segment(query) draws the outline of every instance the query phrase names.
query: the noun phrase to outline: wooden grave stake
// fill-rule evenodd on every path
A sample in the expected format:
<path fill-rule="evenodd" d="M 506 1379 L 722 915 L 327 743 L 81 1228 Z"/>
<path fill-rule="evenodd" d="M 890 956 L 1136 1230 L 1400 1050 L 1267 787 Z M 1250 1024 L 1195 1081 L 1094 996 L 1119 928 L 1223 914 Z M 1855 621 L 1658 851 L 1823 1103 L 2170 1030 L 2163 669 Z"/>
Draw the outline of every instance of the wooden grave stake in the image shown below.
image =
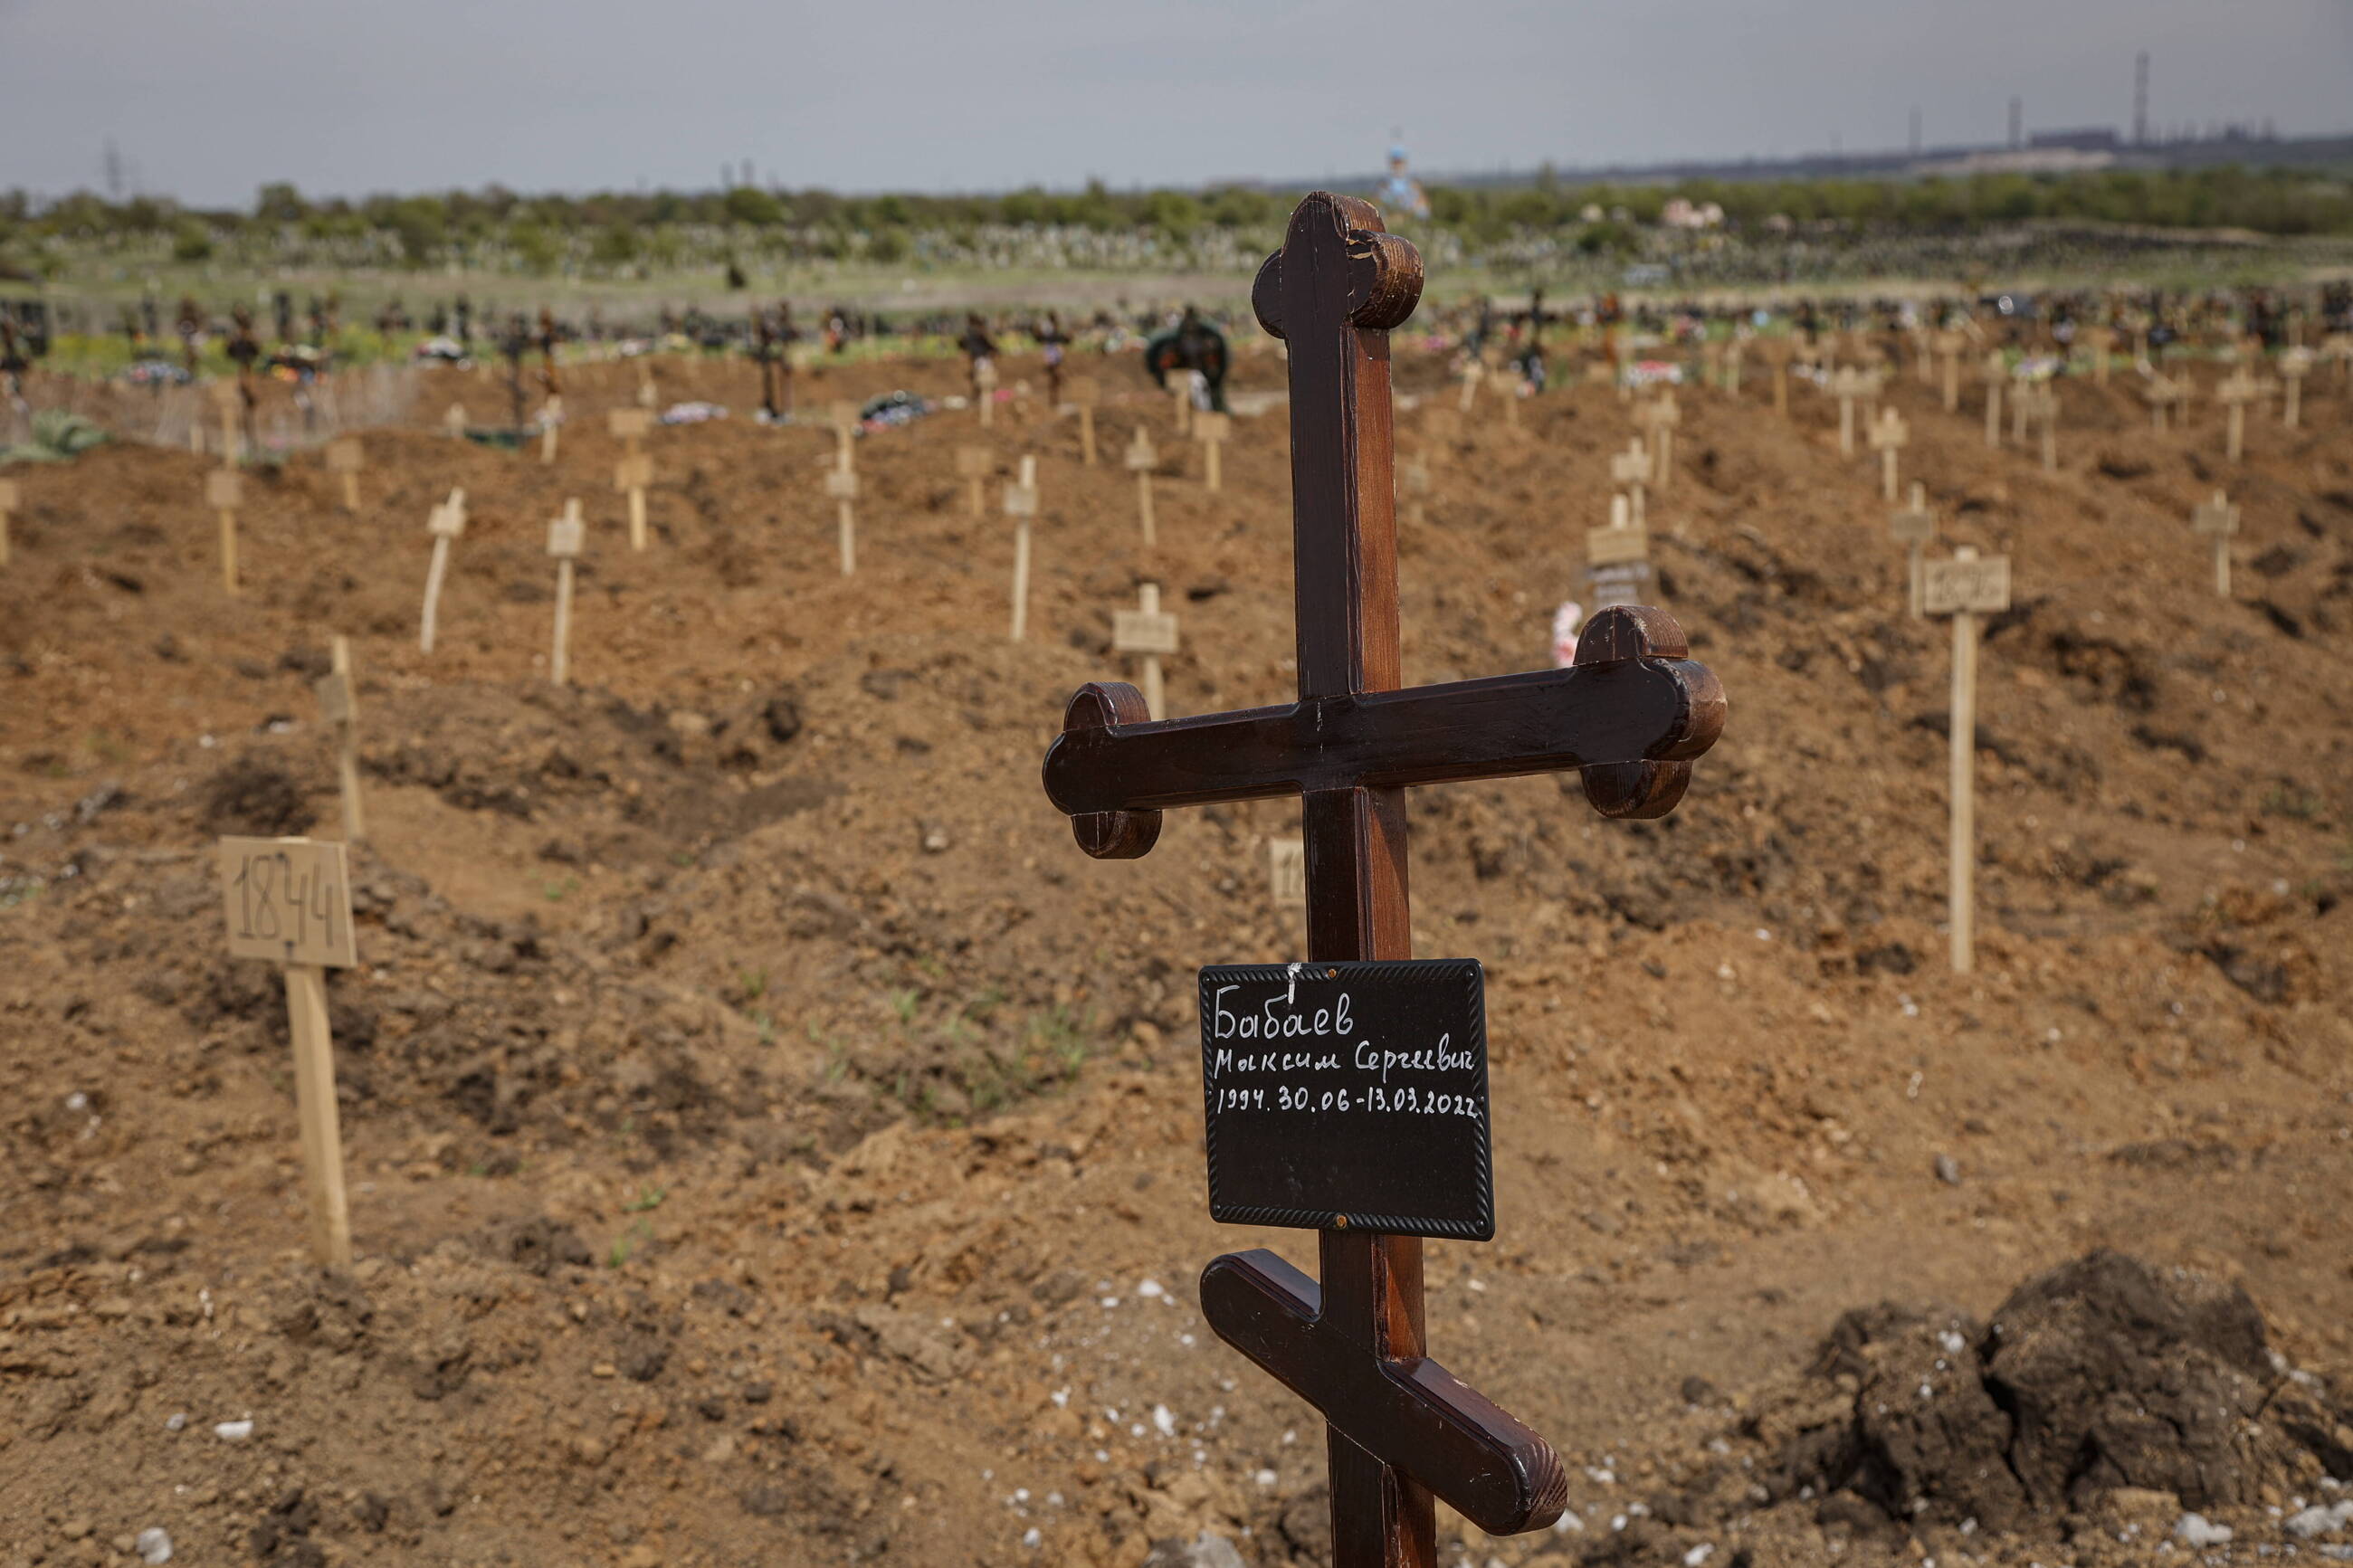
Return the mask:
<path fill-rule="evenodd" d="M 1003 490 L 1003 514 L 1015 520 L 1015 552 L 1010 623 L 1010 639 L 1018 643 L 1026 637 L 1027 605 L 1030 570 L 1031 526 L 1039 507 L 1035 456 L 1025 455 L 1020 458 L 1018 481 Z"/>
<path fill-rule="evenodd" d="M 2242 459 L 2246 405 L 2259 395 L 2256 382 L 2244 367 L 2241 365 L 2217 385 L 2216 395 L 2227 407 L 2226 458 L 2233 463 Z"/>
<path fill-rule="evenodd" d="M 433 541 L 420 621 L 420 651 L 429 655 L 434 651 L 438 625 L 438 603 L 446 575 L 452 541 L 462 535 L 466 524 L 465 494 L 462 489 L 453 489 L 447 501 L 432 509 L 428 518 L 428 530 Z"/>
<path fill-rule="evenodd" d="M 11 521 L 14 513 L 21 507 L 21 497 L 17 481 L 0 478 L 0 569 L 9 564 L 11 551 Z"/>
<path fill-rule="evenodd" d="M 2288 350 L 2281 357 L 2279 374 L 2284 389 L 2282 421 L 2284 427 L 2292 429 L 2300 428 L 2301 392 L 2302 383 L 2313 367 L 2316 359 L 2312 350 L 2298 346 Z"/>
<path fill-rule="evenodd" d="M 1985 424 L 1985 440 L 1988 447 L 1999 449 L 2001 445 L 2001 408 L 2003 385 L 2008 378 L 2008 367 L 2001 353 L 1990 353 L 1982 363 L 1986 390 Z"/>
<path fill-rule="evenodd" d="M 2339 376 L 2338 384 L 2340 392 L 2353 388 L 2353 332 L 2332 332 L 2323 337 L 2319 350 L 2320 356 L 2332 360 L 2338 365 Z"/>
<path fill-rule="evenodd" d="M 1630 496 L 1632 526 L 1646 527 L 1645 489 L 1652 468 L 1651 460 L 1640 437 L 1630 441 L 1627 450 L 1611 458 L 1611 478 L 1613 484 L 1625 488 Z"/>
<path fill-rule="evenodd" d="M 1652 488 L 1662 494 L 1668 486 L 1672 468 L 1672 446 L 1674 432 L 1681 420 L 1681 410 L 1672 388 L 1662 391 L 1659 396 L 1640 405 L 1636 411 L 1636 423 L 1646 430 L 1653 458 Z"/>
<path fill-rule="evenodd" d="M 1947 413 L 1957 413 L 1960 405 L 1960 357 L 1968 342 L 1967 335 L 1957 331 L 1943 330 L 1935 334 L 1934 346 L 1942 362 L 1942 405 Z"/>
<path fill-rule="evenodd" d="M 1771 369 L 1774 413 L 1785 418 L 1788 414 L 1788 376 L 1791 364 L 1799 357 L 1800 346 L 1791 337 L 1777 336 L 1765 339 L 1759 349 Z"/>
<path fill-rule="evenodd" d="M 616 461 L 614 488 L 626 495 L 629 541 L 633 551 L 645 551 L 649 541 L 647 491 L 652 481 L 652 463 L 649 453 L 628 453 Z"/>
<path fill-rule="evenodd" d="M 237 513 L 241 504 L 241 474 L 226 468 L 206 473 L 206 501 L 217 514 L 219 555 L 223 585 L 227 593 L 235 596 L 239 591 Z"/>
<path fill-rule="evenodd" d="M 1101 398 L 1101 388 L 1095 377 L 1075 377 L 1070 387 L 1070 400 L 1075 407 L 1080 424 L 1082 465 L 1090 468 L 1098 465 L 1098 454 L 1095 424 L 1095 412 Z"/>
<path fill-rule="evenodd" d="M 1156 546 L 1153 479 L 1158 458 L 1146 430 L 1139 424 L 1124 456 L 1125 466 L 1136 475 L 1139 516 L 1144 542 L 1147 548 Z"/>
<path fill-rule="evenodd" d="M 2055 384 L 2042 383 L 2031 387 L 2026 405 L 2030 416 L 2040 426 L 2042 467 L 2046 473 L 2055 473 L 2058 468 L 2055 433 L 2059 409 L 2059 395 Z"/>
<path fill-rule="evenodd" d="M 1229 437 L 1230 416 L 1200 410 L 1192 418 L 1192 435 L 1204 449 L 1205 489 L 1213 493 L 1222 491 L 1221 453 L 1222 445 Z"/>
<path fill-rule="evenodd" d="M 1647 528 L 1634 521 L 1627 496 L 1614 493 L 1611 497 L 1609 526 L 1587 531 L 1588 591 L 1598 611 L 1619 605 L 1639 605 L 1650 595 L 1653 574 L 1648 560 Z"/>
<path fill-rule="evenodd" d="M 276 962 L 282 967 L 295 1068 L 297 1106 L 312 1258 L 322 1268 L 348 1268 L 352 1256 L 324 969 L 356 966 L 344 844 L 305 839 L 224 837 L 220 845 L 229 955 Z"/>
<path fill-rule="evenodd" d="M 1979 637 L 1978 616 L 2006 610 L 2010 604 L 2009 560 L 2000 556 L 1979 559 L 1974 547 L 1959 546 L 1951 560 L 1926 563 L 1923 592 L 1926 614 L 1953 616 L 1953 689 L 1949 729 L 1950 789 L 1949 916 L 1951 968 L 1957 973 L 1971 973 L 1974 964 L 1974 794 L 1977 668 Z"/>
<path fill-rule="evenodd" d="M 1179 650 L 1177 617 L 1161 609 L 1161 592 L 1158 584 L 1147 582 L 1139 585 L 1137 609 L 1114 612 L 1113 645 L 1114 651 L 1139 656 L 1141 662 L 1142 690 L 1151 719 L 1159 720 L 1167 718 L 1161 658 L 1175 656 Z"/>
<path fill-rule="evenodd" d="M 1908 614 L 1915 620 L 1924 616 L 1923 590 L 1925 547 L 1935 539 L 1936 518 L 1925 504 L 1925 487 L 1916 480 L 1910 485 L 1909 506 L 1890 515 L 1890 531 L 1894 539 L 1907 547 L 1906 580 Z"/>
<path fill-rule="evenodd" d="M 1839 403 L 1839 449 L 1841 457 L 1852 458 L 1855 453 L 1855 405 L 1857 399 L 1864 395 L 1866 384 L 1863 373 L 1851 366 L 1844 366 L 1833 373 L 1829 388 Z"/>
<path fill-rule="evenodd" d="M 855 507 L 860 486 L 855 468 L 855 436 L 859 421 L 857 406 L 845 401 L 831 405 L 831 418 L 837 439 L 835 466 L 826 477 L 826 491 L 837 500 L 839 549 L 841 575 L 854 575 L 856 561 Z"/>
<path fill-rule="evenodd" d="M 2179 390 L 2175 383 L 2160 374 L 2151 375 L 2144 388 L 2143 395 L 2151 410 L 2153 431 L 2162 434 L 2168 429 L 2168 408 L 2176 401 Z"/>
<path fill-rule="evenodd" d="M 1483 1085 L 1454 1100 L 1475 1118 L 1452 1142 L 1441 1116 L 1388 1117 L 1373 1110 L 1396 1087 L 1342 1065 L 1299 1076 L 1296 1088 L 1331 1110 L 1281 1110 L 1277 1093 L 1295 1086 L 1241 1070 L 1261 1109 L 1237 1108 L 1210 1051 L 1213 977 L 1247 976 L 1250 994 L 1303 1021 L 1341 985 L 1444 987 L 1461 999 L 1477 967 L 1464 961 L 1409 967 L 1405 787 L 1583 767 L 1587 797 L 1609 816 L 1656 816 L 1672 808 L 1722 723 L 1723 692 L 1663 611 L 1618 608 L 1596 616 L 1571 667 L 1401 691 L 1388 331 L 1405 321 L 1421 292 L 1419 256 L 1365 201 L 1317 192 L 1303 200 L 1252 290 L 1259 321 L 1289 346 L 1299 700 L 1257 710 L 1154 722 L 1134 687 L 1107 681 L 1080 688 L 1044 764 L 1045 789 L 1091 857 L 1134 859 L 1154 847 L 1165 809 L 1303 795 L 1308 961 L 1290 967 L 1202 972 L 1213 1218 L 1318 1229 L 1320 1281 L 1265 1250 L 1218 1258 L 1200 1278 L 1203 1315 L 1220 1337 L 1322 1412 L 1328 1433 L 1335 1568 L 1426 1568 L 1436 1562 L 1433 1494 L 1494 1535 L 1545 1528 L 1565 1507 L 1567 1480 L 1547 1443 L 1428 1359 L 1422 1304 L 1422 1236 L 1486 1238 L 1493 1230 Z M 1371 1194 L 1380 1171 L 1419 1173 L 1406 1182 L 1405 1212 Z M 1311 1203 L 1276 1194 L 1285 1169 L 1315 1184 Z"/>
<path fill-rule="evenodd" d="M 1472 411 L 1481 384 L 1487 376 L 1486 367 L 1481 358 L 1474 355 L 1467 357 L 1461 375 L 1461 389 L 1458 399 L 1458 411 L 1465 415 Z"/>
<path fill-rule="evenodd" d="M 969 513 L 975 520 L 986 516 L 986 481 L 994 468 L 994 458 L 989 447 L 974 445 L 959 445 L 955 452 L 955 467 L 957 474 L 965 481 Z"/>
<path fill-rule="evenodd" d="M 993 427 L 995 414 L 995 391 L 998 384 L 998 375 L 992 358 L 983 357 L 974 363 L 972 373 L 978 409 L 979 425 L 984 428 Z"/>
<path fill-rule="evenodd" d="M 563 414 L 563 401 L 560 395 L 551 394 L 545 399 L 541 412 L 542 432 L 541 458 L 543 465 L 553 465 L 556 460 Z"/>
<path fill-rule="evenodd" d="M 321 707 L 322 721 L 337 730 L 338 769 L 344 841 L 354 845 L 366 837 L 358 768 L 357 710 L 348 637 L 337 634 L 331 640 L 332 672 L 317 680 L 314 689 Z"/>
<path fill-rule="evenodd" d="M 1881 458 L 1883 499 L 1893 504 L 1899 497 L 1899 458 L 1902 448 L 1908 443 L 1909 426 L 1899 412 L 1892 406 L 1883 407 L 1868 431 L 1868 444 Z"/>
<path fill-rule="evenodd" d="M 2080 331 L 2079 339 L 2090 355 L 2094 386 L 2105 388 L 2109 383 L 2112 357 L 2116 333 L 2105 325 L 2092 325 Z"/>
<path fill-rule="evenodd" d="M 557 561 L 557 584 L 550 679 L 558 686 L 568 685 L 568 647 L 574 595 L 575 562 L 585 545 L 585 526 L 578 500 L 567 500 L 564 515 L 549 523 L 547 552 Z"/>
<path fill-rule="evenodd" d="M 652 464 L 642 446 L 652 428 L 652 415 L 644 408 L 620 408 L 608 411 L 608 432 L 624 445 L 624 455 L 616 466 L 615 488 L 627 495 L 629 537 L 633 551 L 643 551 L 648 545 L 647 492 L 652 481 Z"/>
<path fill-rule="evenodd" d="M 324 454 L 325 467 L 329 472 L 340 477 L 343 509 L 348 513 L 356 513 L 360 508 L 358 476 L 364 461 L 363 447 L 357 437 L 343 437 L 327 443 Z"/>
<path fill-rule="evenodd" d="M 452 403 L 446 412 L 443 420 L 444 432 L 451 438 L 463 438 L 469 427 L 469 418 L 463 405 L 459 403 Z"/>
<path fill-rule="evenodd" d="M 2216 489 L 2211 500 L 2195 507 L 2192 515 L 2193 534 L 2211 538 L 2214 589 L 2218 596 L 2228 598 L 2232 591 L 2231 539 L 2239 531 L 2241 509 L 2229 501 L 2224 491 Z"/>
<path fill-rule="evenodd" d="M 223 467 L 233 468 L 243 458 L 241 424 L 243 410 L 243 392 L 240 384 L 233 382 L 215 383 L 213 394 L 221 426 Z"/>

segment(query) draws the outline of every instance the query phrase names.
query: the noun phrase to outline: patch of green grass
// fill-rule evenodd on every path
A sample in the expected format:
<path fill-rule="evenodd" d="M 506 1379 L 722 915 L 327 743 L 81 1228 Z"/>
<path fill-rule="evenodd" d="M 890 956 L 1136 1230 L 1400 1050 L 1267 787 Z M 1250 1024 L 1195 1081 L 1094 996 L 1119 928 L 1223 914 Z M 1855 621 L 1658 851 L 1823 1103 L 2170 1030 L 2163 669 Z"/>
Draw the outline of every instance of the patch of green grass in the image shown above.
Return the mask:
<path fill-rule="evenodd" d="M 890 1004 L 900 1023 L 903 1026 L 913 1023 L 920 999 L 920 993 L 912 988 L 893 989 L 889 994 Z"/>
<path fill-rule="evenodd" d="M 666 1188 L 649 1184 L 641 1187 L 637 1197 L 624 1205 L 624 1213 L 640 1213 L 649 1212 L 657 1207 L 664 1201 L 667 1195 Z"/>
<path fill-rule="evenodd" d="M 737 977 L 739 986 L 746 1001 L 756 1001 L 765 994 L 768 984 L 768 973 L 765 968 L 738 970 Z"/>
<path fill-rule="evenodd" d="M 542 884 L 543 896 L 549 901 L 560 901 L 579 889 L 580 883 L 578 877 L 567 875 L 559 881 L 552 881 Z"/>
<path fill-rule="evenodd" d="M 2318 816 L 2323 805 L 2319 796 L 2288 781 L 2283 780 L 2273 786 L 2262 802 L 2262 809 L 2267 815 L 2308 821 Z"/>

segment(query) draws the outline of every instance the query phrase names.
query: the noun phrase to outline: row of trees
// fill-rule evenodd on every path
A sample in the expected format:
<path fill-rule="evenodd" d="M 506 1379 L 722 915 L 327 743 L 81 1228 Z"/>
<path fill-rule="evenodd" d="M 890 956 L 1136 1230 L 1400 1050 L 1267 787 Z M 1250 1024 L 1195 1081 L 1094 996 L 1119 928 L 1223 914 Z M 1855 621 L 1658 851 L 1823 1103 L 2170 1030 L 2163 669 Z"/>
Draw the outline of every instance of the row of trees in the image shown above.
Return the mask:
<path fill-rule="evenodd" d="M 1115 192 L 1096 182 L 1074 193 L 1029 188 L 995 195 L 938 196 L 898 193 L 864 196 L 743 186 L 720 192 L 522 195 L 501 188 L 345 200 L 307 198 L 290 184 L 264 185 L 250 211 L 194 209 L 146 195 L 113 202 L 86 192 L 43 203 L 20 192 L 0 195 L 0 267 L 26 268 L 27 251 L 90 243 L 150 253 L 164 247 L 182 262 L 275 250 L 378 265 L 423 267 L 495 255 L 537 271 L 589 261 L 601 267 L 662 264 L 663 236 L 696 235 L 695 252 L 718 235 L 756 249 L 899 262 L 942 245 L 965 252 L 1024 231 L 1163 241 L 1179 247 L 1248 237 L 1253 248 L 1265 244 L 1289 205 L 1290 194 L 1248 186 Z M 1743 183 L 1695 180 L 1671 185 L 1579 185 L 1546 178 L 1521 187 L 1434 186 L 1430 220 L 1415 227 L 1477 250 L 1534 236 L 1594 252 L 1635 249 L 1634 229 L 1653 224 L 1672 200 L 1720 206 L 1733 236 L 1797 228 L 1825 234 L 1960 233 L 1988 225 L 2038 220 L 2246 229 L 2275 236 L 2353 236 L 2353 184 L 2305 172 L 2225 169 Z"/>

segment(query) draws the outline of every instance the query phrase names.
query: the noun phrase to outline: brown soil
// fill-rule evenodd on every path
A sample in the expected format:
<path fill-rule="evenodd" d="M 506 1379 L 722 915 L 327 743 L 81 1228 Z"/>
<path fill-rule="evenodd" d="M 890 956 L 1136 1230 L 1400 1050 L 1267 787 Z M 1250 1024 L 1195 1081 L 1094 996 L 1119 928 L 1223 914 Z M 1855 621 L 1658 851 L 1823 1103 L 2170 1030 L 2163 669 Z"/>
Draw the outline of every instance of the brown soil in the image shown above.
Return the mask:
<path fill-rule="evenodd" d="M 1309 1413 L 1207 1334 L 1189 1282 L 1218 1250 L 1310 1238 L 1212 1226 L 1204 1214 L 1191 971 L 1297 952 L 1296 917 L 1267 901 L 1263 840 L 1296 820 L 1274 803 L 1176 815 L 1145 861 L 1087 862 L 1036 782 L 1070 688 L 1118 668 L 1108 629 L 1149 569 L 1184 620 L 1169 699 L 1189 712 L 1280 700 L 1292 683 L 1284 416 L 1240 418 L 1219 497 L 1141 389 L 1102 412 L 1107 455 L 1145 422 L 1164 448 L 1158 561 L 1140 550 L 1128 474 L 1079 467 L 1071 421 L 1008 420 L 988 439 L 1002 461 L 1039 452 L 1044 497 L 1029 643 L 1007 643 L 1008 530 L 966 515 L 953 448 L 982 437 L 961 412 L 864 441 L 860 575 L 837 574 L 825 431 L 727 422 L 658 433 L 651 551 L 627 550 L 602 415 L 635 375 L 582 371 L 556 466 L 411 432 L 373 434 L 356 519 L 311 458 L 248 477 L 242 599 L 221 596 L 196 458 L 130 447 L 30 472 L 0 594 L 0 1564 L 111 1562 L 153 1524 L 192 1563 L 1137 1564 L 1152 1542 L 1226 1536 L 1250 1563 L 1320 1557 L 1323 1447 Z M 1893 391 L 1949 538 L 2011 553 L 2018 595 L 1983 651 L 1980 973 L 1950 975 L 1942 940 L 1947 632 L 1905 618 L 1874 467 L 1836 456 L 1833 408 L 1810 394 L 1778 421 L 1756 375 L 1743 402 L 1690 390 L 1675 485 L 1651 503 L 1662 595 L 1730 691 L 1732 722 L 1677 815 L 1654 826 L 1605 823 L 1553 778 L 1416 795 L 1417 950 L 1489 964 L 1500 1239 L 1430 1247 L 1430 1339 L 1439 1357 L 1560 1446 L 1581 1530 L 1491 1542 L 1445 1517 L 1450 1562 L 2124 1563 L 2197 1507 L 2252 1561 L 2353 1442 L 2328 1382 L 2350 1359 L 2347 1146 L 2353 401 L 2316 389 L 2301 435 L 2258 420 L 2244 468 L 2226 472 L 2211 405 L 2189 436 L 2155 437 L 2126 391 L 2071 390 L 2061 472 L 2048 477 L 1905 378 Z M 1430 520 L 1403 539 L 1407 678 L 1422 683 L 1539 665 L 1630 423 L 1608 391 L 1573 390 L 1433 456 Z M 358 1266 L 326 1279 L 306 1265 L 282 1001 L 266 967 L 224 959 L 212 837 L 337 826 L 332 754 L 311 689 L 335 632 L 353 638 L 373 842 L 353 857 L 363 967 L 331 981 Z M 2210 1276 L 2162 1325 L 2106 1333 L 2123 1276 L 2077 1282 L 2037 1320 L 2103 1358 L 1987 1342 L 2020 1280 L 2105 1246 Z M 543 526 L 572 494 L 591 517 L 568 691 L 544 682 L 553 581 Z M 1857 1398 L 1954 1333 L 1967 1351 L 1951 1421 L 1892 1430 Z M 430 660 L 415 647 L 428 506 L 454 483 L 471 500 Z M 2236 598 L 2217 600 L 2188 507 L 2225 480 L 2245 508 Z M 666 394 L 753 405 L 741 367 L 666 365 Z M 2117 1400 L 2189 1422 L 2175 1444 L 2126 1442 Z M 809 403 L 899 384 L 881 368 L 804 380 Z M 1439 363 L 1401 349 L 1403 390 L 1444 393 Z M 961 378 L 934 363 L 898 374 L 935 395 Z M 1243 387 L 1279 389 L 1279 361 L 1256 356 Z M 2192 1432 L 2211 1393 L 2239 1426 Z"/>

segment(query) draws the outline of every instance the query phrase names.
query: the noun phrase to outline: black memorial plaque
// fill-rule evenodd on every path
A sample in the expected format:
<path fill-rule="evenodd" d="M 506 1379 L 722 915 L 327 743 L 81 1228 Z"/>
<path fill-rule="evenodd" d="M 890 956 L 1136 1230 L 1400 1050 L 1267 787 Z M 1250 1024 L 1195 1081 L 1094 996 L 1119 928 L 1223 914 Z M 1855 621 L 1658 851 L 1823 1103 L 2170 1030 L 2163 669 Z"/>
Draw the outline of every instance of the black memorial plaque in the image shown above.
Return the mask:
<path fill-rule="evenodd" d="M 1473 959 L 1205 967 L 1199 973 L 1210 1212 L 1219 1222 L 1372 1231 L 1471 1240 L 1491 1239 L 1494 1232 L 1483 1002 L 1483 972 Z"/>

